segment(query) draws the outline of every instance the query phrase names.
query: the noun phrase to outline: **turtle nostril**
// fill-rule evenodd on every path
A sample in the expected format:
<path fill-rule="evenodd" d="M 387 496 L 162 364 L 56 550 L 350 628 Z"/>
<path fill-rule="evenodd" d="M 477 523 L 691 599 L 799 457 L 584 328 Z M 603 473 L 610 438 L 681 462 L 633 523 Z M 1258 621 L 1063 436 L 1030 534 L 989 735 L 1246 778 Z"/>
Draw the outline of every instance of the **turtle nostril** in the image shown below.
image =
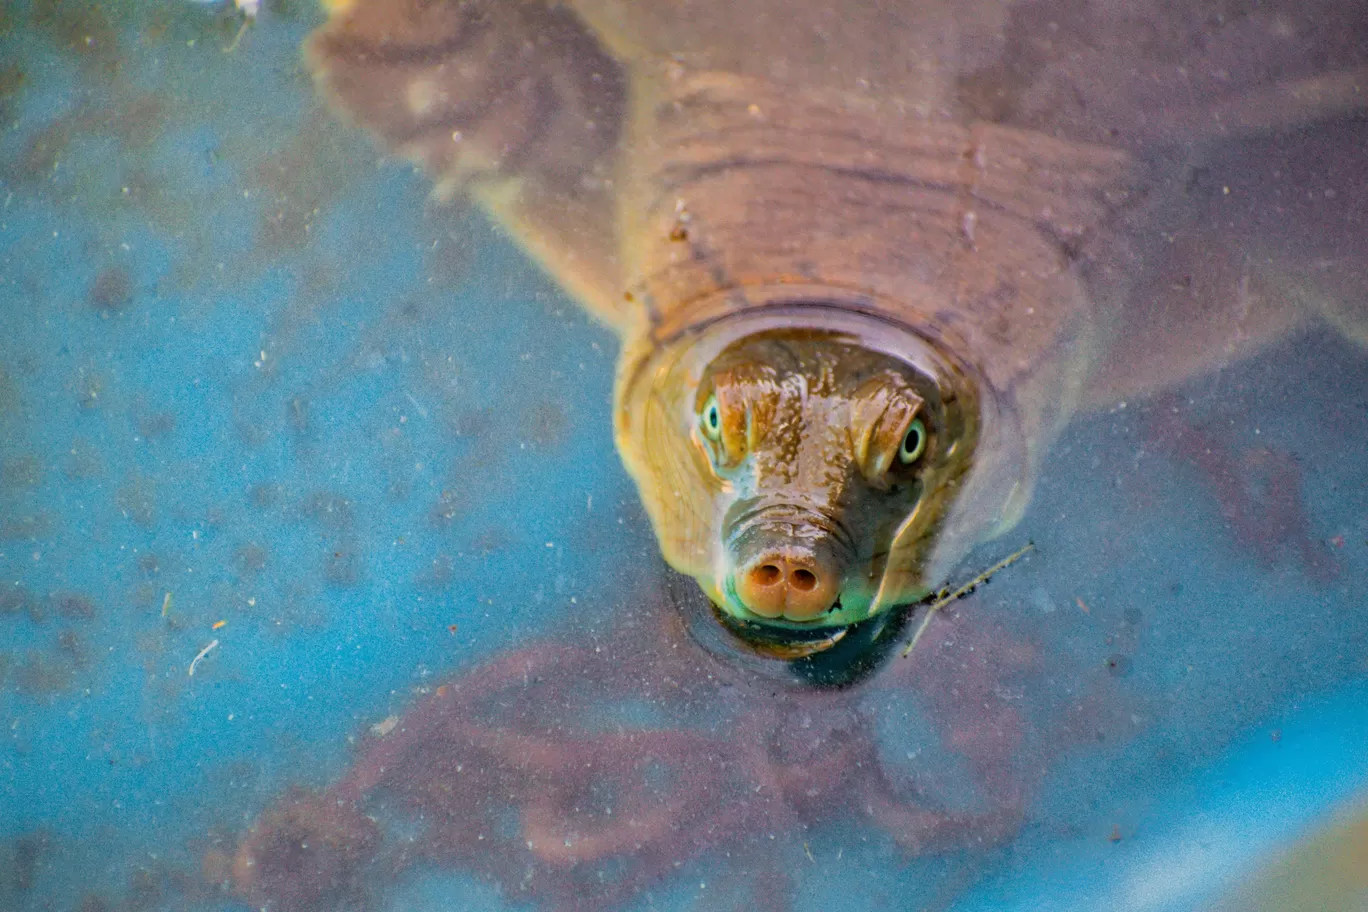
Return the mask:
<path fill-rule="evenodd" d="M 761 586 L 771 586 L 780 580 L 782 576 L 781 569 L 773 564 L 765 564 L 754 569 L 751 574 L 754 583 Z"/>
<path fill-rule="evenodd" d="M 790 554 L 778 548 L 773 548 L 733 575 L 730 584 L 741 607 L 750 614 L 769 619 L 784 618 L 791 621 L 810 621 L 829 611 L 839 595 L 841 568 L 822 552 L 805 552 L 795 547 Z"/>

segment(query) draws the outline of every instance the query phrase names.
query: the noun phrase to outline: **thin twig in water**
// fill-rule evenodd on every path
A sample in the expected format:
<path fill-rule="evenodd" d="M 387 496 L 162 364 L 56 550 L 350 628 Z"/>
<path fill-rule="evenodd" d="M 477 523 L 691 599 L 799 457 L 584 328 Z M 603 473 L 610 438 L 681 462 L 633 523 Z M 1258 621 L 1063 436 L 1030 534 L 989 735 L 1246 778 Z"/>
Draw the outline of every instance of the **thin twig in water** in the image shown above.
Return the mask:
<path fill-rule="evenodd" d="M 224 53 L 232 53 L 237 47 L 247 28 L 255 22 L 260 10 L 261 0 L 234 0 L 234 6 L 243 16 L 242 22 L 238 31 L 230 45 L 224 49 Z"/>
<path fill-rule="evenodd" d="M 219 639 L 213 639 L 210 643 L 203 648 L 195 657 L 190 664 L 188 670 L 188 676 L 193 677 L 197 666 L 208 654 L 219 645 Z"/>
<path fill-rule="evenodd" d="M 1012 554 L 996 563 L 963 585 L 951 592 L 948 587 L 941 589 L 937 594 L 935 601 L 927 608 L 924 616 L 912 639 L 902 652 L 902 657 L 909 656 L 926 630 L 933 616 L 944 606 L 967 596 L 989 580 L 997 573 L 1014 563 L 1035 548 L 1033 542 L 1030 542 Z"/>
<path fill-rule="evenodd" d="M 250 24 L 251 19 L 244 18 L 230 45 L 223 49 L 223 53 L 228 54 L 233 53 L 238 46 L 240 41 Z"/>

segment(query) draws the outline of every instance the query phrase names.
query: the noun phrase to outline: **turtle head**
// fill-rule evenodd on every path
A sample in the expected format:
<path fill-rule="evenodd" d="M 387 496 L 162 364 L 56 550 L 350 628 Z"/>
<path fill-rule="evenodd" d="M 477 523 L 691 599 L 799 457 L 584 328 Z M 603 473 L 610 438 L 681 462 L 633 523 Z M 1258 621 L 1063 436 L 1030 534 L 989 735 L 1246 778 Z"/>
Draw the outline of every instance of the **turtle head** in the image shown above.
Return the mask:
<path fill-rule="evenodd" d="M 977 383 L 934 345 L 905 329 L 866 316 L 802 307 L 767 309 L 761 317 L 724 319 L 658 347 L 619 381 L 618 446 L 642 493 L 663 552 L 674 568 L 695 578 L 717 608 L 725 625 L 767 654 L 792 658 L 827 649 L 847 630 L 887 611 L 925 598 L 973 542 L 982 525 L 953 518 L 981 448 L 983 415 Z"/>
<path fill-rule="evenodd" d="M 830 333 L 783 330 L 743 338 L 724 350 L 707 368 L 695 392 L 692 439 L 714 480 L 707 495 L 717 515 L 715 564 L 707 576 L 697 575 L 717 605 L 737 619 L 797 626 L 843 626 L 867 618 L 878 594 L 896 532 L 934 492 L 927 489 L 944 449 L 955 444 L 941 404 L 923 378 L 906 365 Z M 899 596 L 920 597 L 916 588 Z"/>

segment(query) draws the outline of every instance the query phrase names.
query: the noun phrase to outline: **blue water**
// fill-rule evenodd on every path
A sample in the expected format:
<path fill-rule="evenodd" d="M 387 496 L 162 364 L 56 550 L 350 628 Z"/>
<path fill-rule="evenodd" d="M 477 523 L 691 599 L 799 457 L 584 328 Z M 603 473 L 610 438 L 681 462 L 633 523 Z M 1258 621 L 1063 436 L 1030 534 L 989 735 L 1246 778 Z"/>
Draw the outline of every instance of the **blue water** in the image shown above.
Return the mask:
<path fill-rule="evenodd" d="M 611 442 L 609 403 L 616 339 L 592 323 L 477 213 L 428 201 L 428 184 L 331 117 L 314 99 L 296 52 L 316 13 L 301 3 L 270 10 L 226 53 L 240 25 L 231 8 L 153 2 L 13 4 L 0 7 L 0 712 L 0 909 L 241 909 L 209 864 L 290 786 L 321 787 L 341 776 L 371 727 L 447 680 L 519 645 L 611 637 L 634 609 L 628 595 L 660 574 L 655 546 Z M 809 855 L 785 856 L 798 909 L 936 908 L 1181 910 L 1195 905 L 1368 784 L 1368 459 L 1368 358 L 1330 335 L 1312 335 L 1185 387 L 1176 397 L 1076 422 L 1057 448 L 1017 541 L 1034 539 L 1040 551 L 956 610 L 956 629 L 1031 647 L 1033 657 L 990 689 L 1025 727 L 1018 767 L 1043 766 L 1019 832 L 1006 846 L 915 856 L 864 824 L 832 820 L 804 836 Z M 1296 461 L 1312 558 L 1290 543 L 1264 554 L 1237 535 L 1200 469 L 1161 439 L 1172 411 L 1265 471 L 1264 451 Z M 938 710 L 876 680 L 859 699 L 891 767 L 923 765 L 947 804 L 975 801 L 964 763 L 929 719 Z M 432 864 L 385 886 L 376 903 L 392 909 L 515 908 L 506 887 Z M 636 908 L 712 908 L 695 880 L 729 865 L 726 856 L 688 862 Z"/>

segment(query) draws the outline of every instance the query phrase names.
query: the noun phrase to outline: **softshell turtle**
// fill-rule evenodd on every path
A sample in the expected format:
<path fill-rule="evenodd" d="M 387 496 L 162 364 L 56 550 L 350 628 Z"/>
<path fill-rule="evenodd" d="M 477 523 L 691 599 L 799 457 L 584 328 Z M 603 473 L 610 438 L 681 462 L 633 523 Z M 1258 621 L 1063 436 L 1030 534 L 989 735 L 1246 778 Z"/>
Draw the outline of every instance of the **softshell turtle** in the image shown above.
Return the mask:
<path fill-rule="evenodd" d="M 468 193 L 623 341 L 614 405 L 617 441 L 669 564 L 697 580 L 731 629 L 782 655 L 820 651 L 857 624 L 928 596 L 975 544 L 1011 528 L 1022 514 L 1051 443 L 1070 414 L 1182 380 L 1321 318 L 1368 342 L 1368 281 L 1363 274 L 1367 207 L 1368 7 L 1358 0 L 841 0 L 331 0 L 328 21 L 308 42 L 308 61 L 325 95 L 389 148 L 428 169 L 442 194 Z M 1326 194 L 1305 202 L 1309 148 Z M 1331 137 L 1318 147 L 1297 132 L 1314 123 Z"/>

